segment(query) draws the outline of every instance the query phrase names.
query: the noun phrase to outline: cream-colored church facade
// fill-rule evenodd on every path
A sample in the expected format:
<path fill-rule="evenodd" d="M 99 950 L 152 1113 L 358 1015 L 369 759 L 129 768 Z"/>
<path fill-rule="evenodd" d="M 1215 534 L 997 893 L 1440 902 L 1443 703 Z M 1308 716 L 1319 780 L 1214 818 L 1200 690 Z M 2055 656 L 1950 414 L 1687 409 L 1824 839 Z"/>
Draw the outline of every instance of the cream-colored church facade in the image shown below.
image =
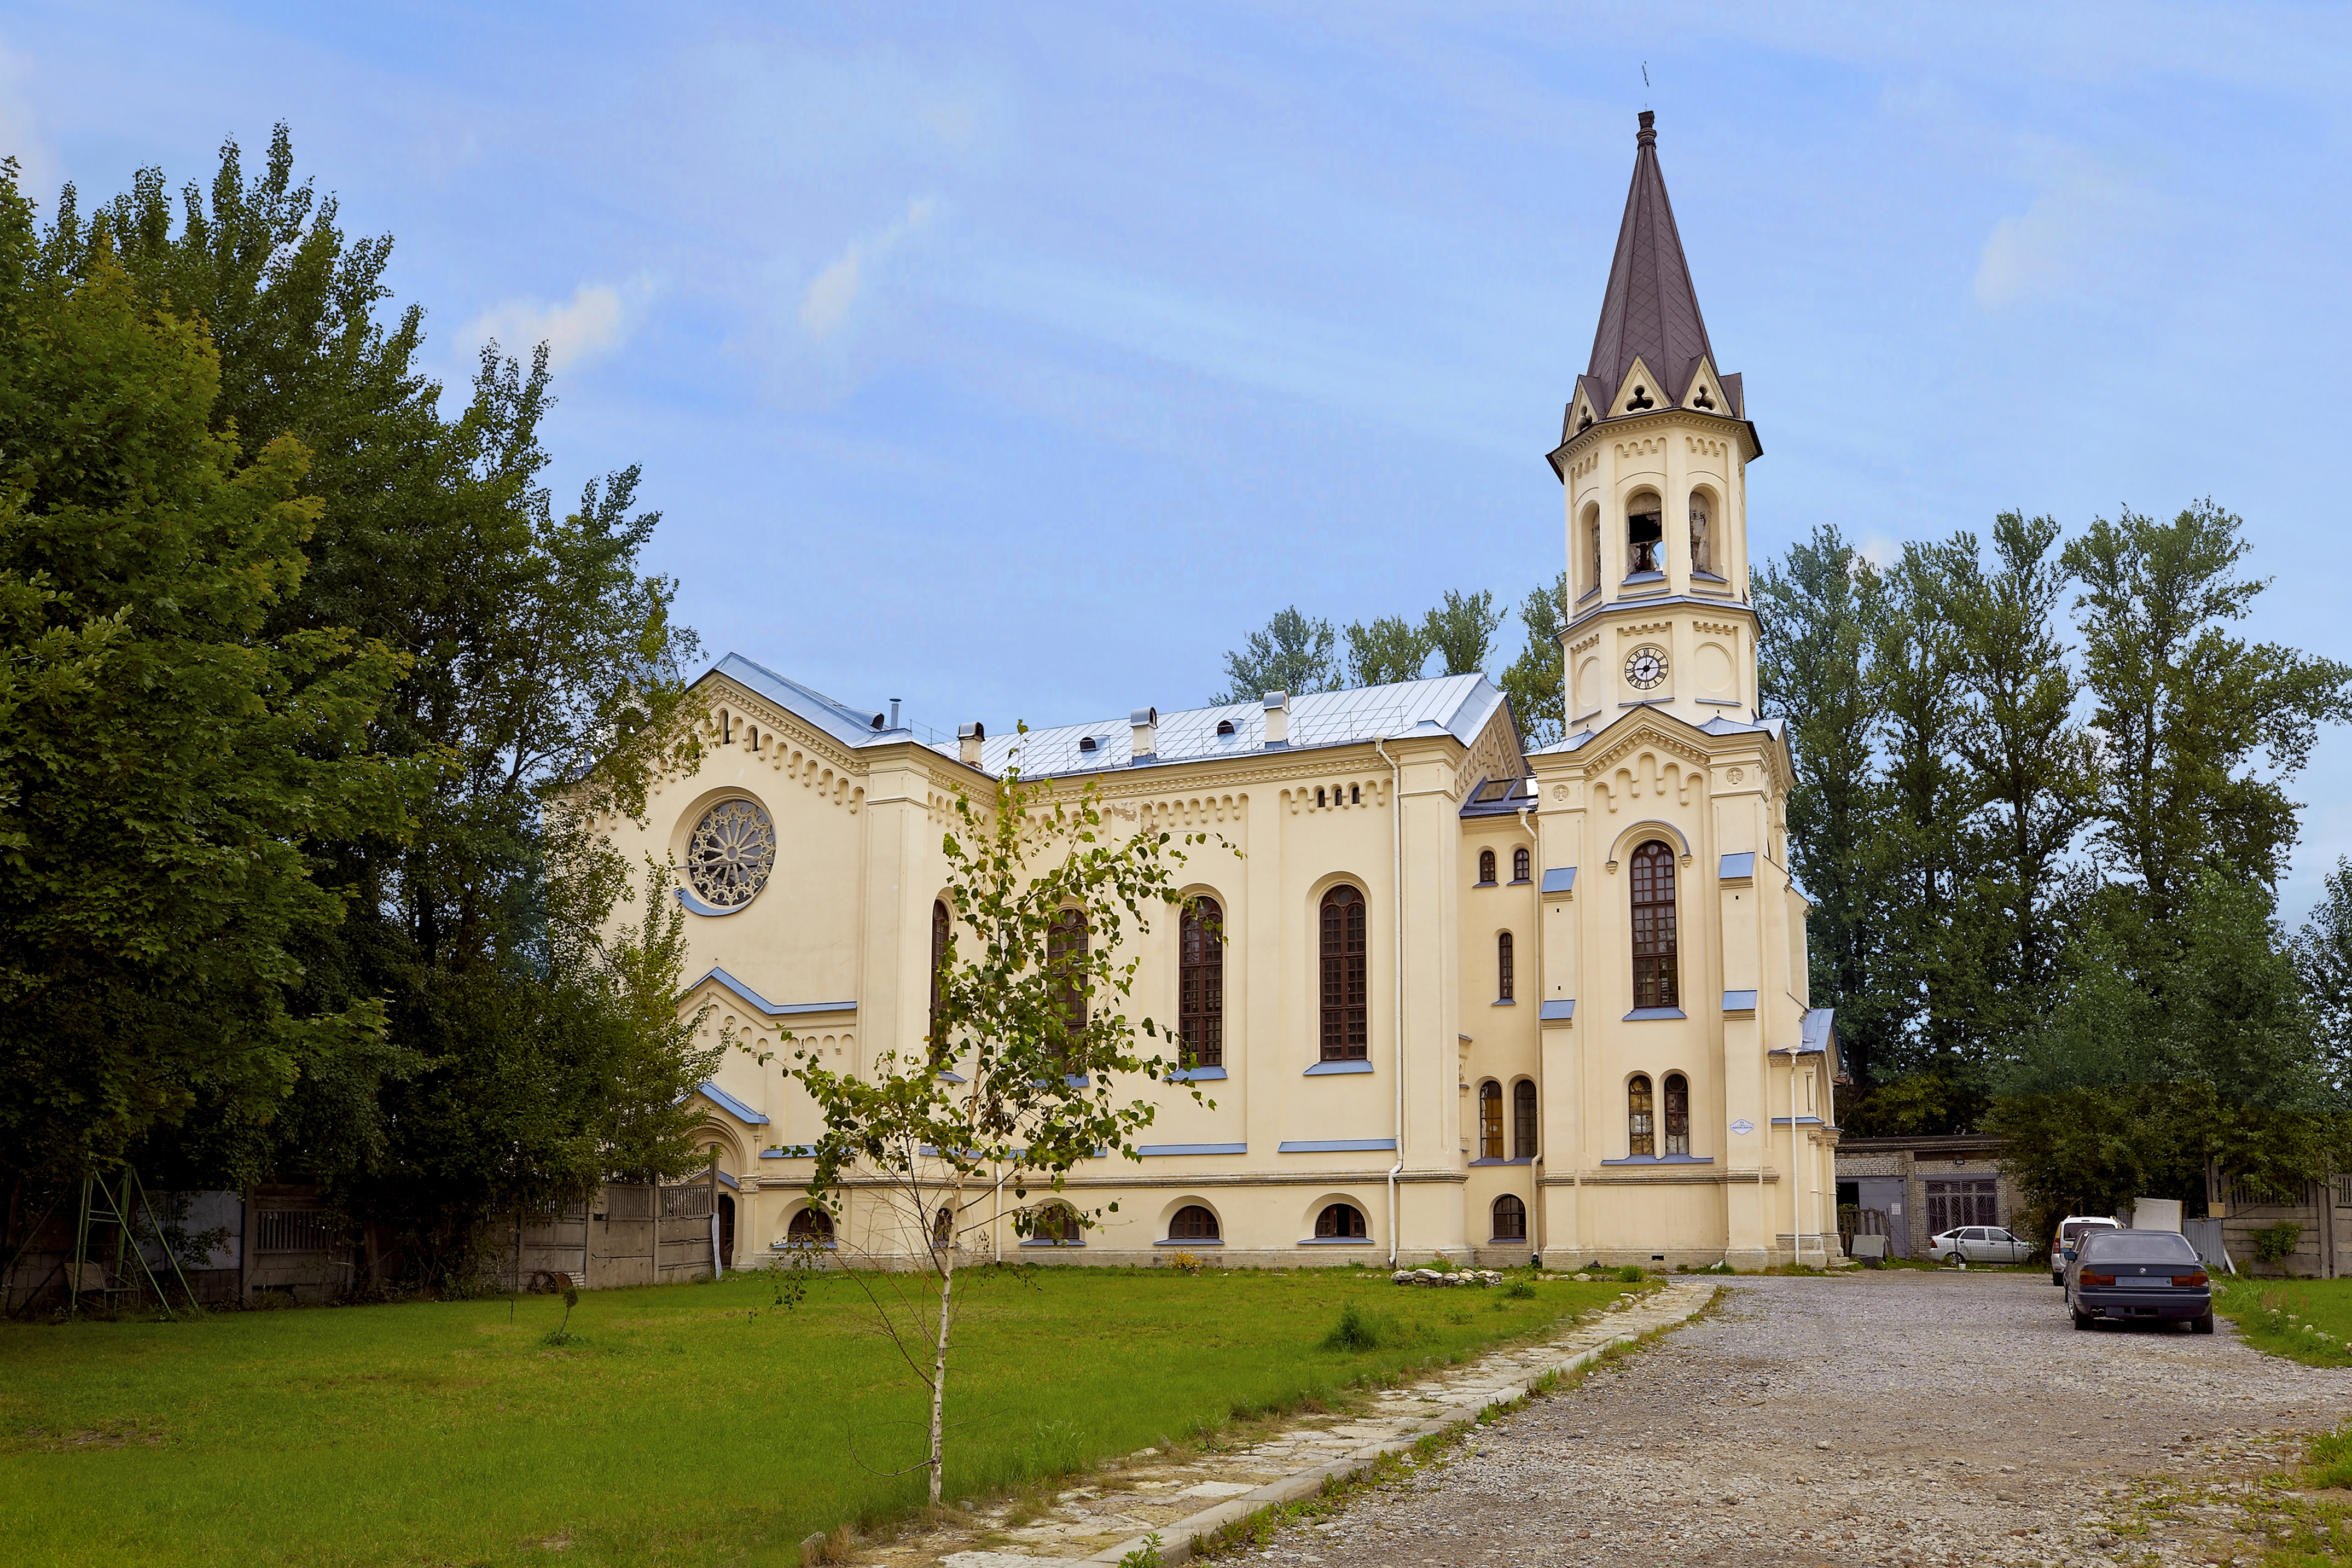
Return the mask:
<path fill-rule="evenodd" d="M 1564 487 L 1571 603 L 1565 635 L 1569 738 L 1529 753 L 1499 690 L 1476 674 L 1118 719 L 941 744 L 732 655 L 698 681 L 704 755 L 693 773 L 665 782 L 619 847 L 683 867 L 693 982 L 680 1000 L 753 1047 L 730 1053 L 703 1093 L 737 1268 L 756 1266 L 803 1234 L 816 1110 L 784 1071 L 786 1033 L 838 1069 L 921 1053 L 953 800 L 985 796 L 1015 752 L 1024 778 L 1092 783 L 1113 826 L 1212 833 L 1242 853 L 1196 848 L 1180 875 L 1188 895 L 1213 902 L 1224 938 L 1187 971 L 1174 910 L 1152 921 L 1130 1011 L 1214 1036 L 1195 1088 L 1135 1085 L 1160 1107 L 1135 1160 L 1103 1158 L 1072 1173 L 1068 1200 L 1102 1218 L 1076 1247 L 1024 1245 L 992 1194 L 960 1241 L 965 1256 L 1136 1264 L 1183 1250 L 1231 1265 L 1453 1260 L 1758 1267 L 1834 1257 L 1834 1030 L 1808 1000 L 1804 900 L 1787 869 L 1785 808 L 1791 765 L 1783 727 L 1757 711 L 1755 612 L 1748 605 L 1745 469 L 1761 452 L 1738 377 L 1718 372 L 1697 310 L 1646 115 L 1590 371 L 1577 379 L 1551 466 Z M 854 1182 L 843 1191 L 845 1239 L 865 1253 L 905 1252 L 893 1214 Z"/>

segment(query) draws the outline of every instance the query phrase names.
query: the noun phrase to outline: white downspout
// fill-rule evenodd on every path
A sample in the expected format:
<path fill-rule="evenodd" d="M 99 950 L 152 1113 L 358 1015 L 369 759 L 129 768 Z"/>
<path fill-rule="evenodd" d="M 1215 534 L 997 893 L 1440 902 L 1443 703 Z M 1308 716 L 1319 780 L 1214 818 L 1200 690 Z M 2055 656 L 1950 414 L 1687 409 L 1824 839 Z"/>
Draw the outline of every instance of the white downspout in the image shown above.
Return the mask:
<path fill-rule="evenodd" d="M 1790 1053 L 1790 1100 L 1791 1110 L 1790 1121 L 1791 1146 L 1790 1182 L 1792 1199 L 1792 1260 L 1801 1267 L 1801 1177 L 1799 1171 L 1797 1102 L 1797 1052 L 1793 1048 Z"/>
<path fill-rule="evenodd" d="M 1383 739 L 1375 737 L 1376 751 L 1391 768 L 1392 878 L 1395 888 L 1395 918 L 1392 937 L 1395 958 L 1395 984 L 1394 994 L 1395 1036 L 1394 1161 L 1387 1176 L 1391 1265 L 1393 1270 L 1399 1263 L 1399 1180 L 1403 1162 L 1405 1044 L 1404 1014 L 1404 910 L 1402 856 L 1402 763 L 1386 752 Z"/>
<path fill-rule="evenodd" d="M 1543 873 L 1539 841 L 1528 821 L 1529 806 L 1523 805 L 1517 811 L 1521 827 L 1534 847 L 1530 858 L 1538 890 L 1537 922 L 1533 936 L 1533 952 L 1538 979 L 1536 999 L 1539 1014 L 1546 994 L 1542 964 L 1545 946 L 1541 887 Z M 1538 1121 L 1538 1152 L 1529 1164 L 1529 1212 L 1528 1233 L 1532 1258 L 1540 1258 L 1544 1250 L 1545 1233 L 1540 1206 L 1540 1172 L 1544 1167 L 1544 1150 L 1547 1144 L 1539 1111 Z M 1542 1058 L 1542 1029 L 1538 1020 L 1538 1076 L 1540 1079 Z"/>

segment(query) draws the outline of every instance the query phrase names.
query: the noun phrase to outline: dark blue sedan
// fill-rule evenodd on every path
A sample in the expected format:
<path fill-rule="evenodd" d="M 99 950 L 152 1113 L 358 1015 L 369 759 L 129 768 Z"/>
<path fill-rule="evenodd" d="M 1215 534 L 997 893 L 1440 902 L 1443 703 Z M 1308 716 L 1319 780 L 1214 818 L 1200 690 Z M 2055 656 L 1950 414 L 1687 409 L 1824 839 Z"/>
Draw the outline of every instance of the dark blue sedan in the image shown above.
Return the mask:
<path fill-rule="evenodd" d="M 2091 1232 L 2082 1237 L 2065 1275 L 2066 1303 L 2076 1330 L 2089 1330 L 2101 1321 L 2169 1324 L 2186 1321 L 2195 1333 L 2212 1333 L 2214 1327 L 2210 1280 L 2191 1244 L 2178 1232 L 2120 1230 Z"/>

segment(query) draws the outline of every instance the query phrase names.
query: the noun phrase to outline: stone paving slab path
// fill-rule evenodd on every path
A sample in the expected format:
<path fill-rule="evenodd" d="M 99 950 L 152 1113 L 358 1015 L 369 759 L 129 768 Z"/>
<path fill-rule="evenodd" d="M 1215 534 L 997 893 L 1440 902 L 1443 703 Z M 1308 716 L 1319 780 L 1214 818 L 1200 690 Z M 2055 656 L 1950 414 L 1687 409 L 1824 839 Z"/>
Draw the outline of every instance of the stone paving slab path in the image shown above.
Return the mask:
<path fill-rule="evenodd" d="M 1515 1398 L 1547 1371 L 1576 1364 L 1614 1343 L 1684 1321 L 1713 1300 L 1719 1279 L 1690 1277 L 1592 1311 L 1552 1337 L 1507 1348 L 1370 1397 L 1368 1407 L 1343 1416 L 1304 1416 L 1244 1448 L 1177 1460 L 1150 1449 L 1059 1494 L 1043 1517 L 1015 1527 L 1003 1506 L 978 1515 L 974 1529 L 910 1532 L 893 1542 L 859 1551 L 856 1561 L 952 1568 L 1033 1568 L 1043 1560 L 1116 1562 L 1150 1532 L 1160 1535 L 1171 1561 L 1180 1560 L 1192 1540 L 1277 1500 L 1314 1492 L 1326 1474 L 1347 1473 L 1496 1403 Z"/>

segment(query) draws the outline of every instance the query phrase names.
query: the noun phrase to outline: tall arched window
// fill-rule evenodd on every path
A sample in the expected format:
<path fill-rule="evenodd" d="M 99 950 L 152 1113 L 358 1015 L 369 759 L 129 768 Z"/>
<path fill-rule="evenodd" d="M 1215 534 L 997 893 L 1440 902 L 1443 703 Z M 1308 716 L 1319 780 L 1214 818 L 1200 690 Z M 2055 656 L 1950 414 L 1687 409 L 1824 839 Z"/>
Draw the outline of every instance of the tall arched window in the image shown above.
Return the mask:
<path fill-rule="evenodd" d="M 936 1248 L 948 1248 L 953 1241 L 954 1217 L 952 1209 L 943 1205 L 937 1212 L 933 1225 L 932 1246 Z"/>
<path fill-rule="evenodd" d="M 934 1061 L 942 1059 L 947 1053 L 941 1015 L 943 1004 L 942 972 L 947 957 L 950 931 L 950 915 L 943 900 L 935 900 L 931 916 L 929 1009 L 929 1036 Z"/>
<path fill-rule="evenodd" d="M 1532 1160 L 1538 1153 L 1538 1122 L 1536 1085 L 1530 1080 L 1522 1079 L 1514 1086 L 1514 1158 Z"/>
<path fill-rule="evenodd" d="M 1323 1208 L 1318 1215 L 1316 1225 L 1317 1239 L 1348 1240 L 1367 1238 L 1368 1229 L 1365 1216 L 1360 1209 L 1349 1204 L 1331 1204 Z"/>
<path fill-rule="evenodd" d="M 1517 882 L 1526 882 L 1531 879 L 1531 857 L 1529 849 L 1523 846 L 1513 849 L 1513 881 Z"/>
<path fill-rule="evenodd" d="M 1362 892 L 1351 885 L 1341 884 L 1331 889 L 1320 901 L 1321 1057 L 1322 1060 L 1368 1060 L 1367 953 L 1367 907 Z"/>
<path fill-rule="evenodd" d="M 1486 1080 L 1479 1088 L 1479 1138 L 1480 1158 L 1498 1161 L 1504 1157 L 1504 1132 L 1501 1087 L 1493 1080 Z"/>
<path fill-rule="evenodd" d="M 1712 574 L 1714 571 L 1709 524 L 1710 521 L 1707 497 L 1704 492 L 1694 491 L 1690 498 L 1688 514 L 1690 553 L 1690 563 L 1693 570 Z"/>
<path fill-rule="evenodd" d="M 1637 847 L 1632 858 L 1632 902 L 1634 1007 L 1639 1008 L 1671 1008 L 1678 1006 L 1674 857 L 1667 844 L 1653 839 Z"/>
<path fill-rule="evenodd" d="M 1170 1240 L 1221 1240 L 1219 1222 L 1214 1213 L 1203 1205 L 1189 1205 L 1179 1209 L 1171 1218 L 1170 1226 Z"/>
<path fill-rule="evenodd" d="M 1636 1074 L 1628 1083 L 1629 1156 L 1655 1156 L 1655 1140 L 1652 1080 L 1645 1075 Z"/>
<path fill-rule="evenodd" d="M 1587 592 L 1596 592 L 1600 586 L 1601 571 L 1601 525 L 1596 513 L 1589 521 L 1587 530 L 1587 556 L 1588 567 Z"/>
<path fill-rule="evenodd" d="M 1496 1241 L 1524 1241 L 1527 1236 L 1527 1211 L 1523 1200 L 1514 1194 L 1504 1194 L 1495 1200 L 1491 1209 L 1492 1218 L 1491 1238 Z"/>
<path fill-rule="evenodd" d="M 1496 952 L 1497 972 L 1497 1001 L 1509 1002 L 1515 1000 L 1514 941 L 1511 931 L 1503 931 L 1497 935 Z"/>
<path fill-rule="evenodd" d="M 1223 1063 L 1223 944 L 1221 908 L 1214 900 L 1199 900 L 1186 904 L 1180 928 L 1180 1028 L 1184 1065 L 1193 1067 L 1221 1067 Z"/>
<path fill-rule="evenodd" d="M 1671 1154 L 1690 1154 L 1688 1088 L 1686 1079 L 1681 1073 L 1668 1074 L 1664 1080 L 1664 1153 Z"/>
<path fill-rule="evenodd" d="M 1493 885 L 1496 880 L 1496 858 L 1493 849 L 1481 849 L 1478 858 L 1478 885 Z"/>
<path fill-rule="evenodd" d="M 1087 1006 L 1084 973 L 1088 935 L 1083 910 L 1069 909 L 1056 916 L 1049 933 L 1048 961 L 1057 974 L 1057 986 L 1066 1029 L 1074 1041 L 1087 1026 Z M 1068 1054 L 1069 1043 L 1065 1043 L 1064 1051 Z"/>

